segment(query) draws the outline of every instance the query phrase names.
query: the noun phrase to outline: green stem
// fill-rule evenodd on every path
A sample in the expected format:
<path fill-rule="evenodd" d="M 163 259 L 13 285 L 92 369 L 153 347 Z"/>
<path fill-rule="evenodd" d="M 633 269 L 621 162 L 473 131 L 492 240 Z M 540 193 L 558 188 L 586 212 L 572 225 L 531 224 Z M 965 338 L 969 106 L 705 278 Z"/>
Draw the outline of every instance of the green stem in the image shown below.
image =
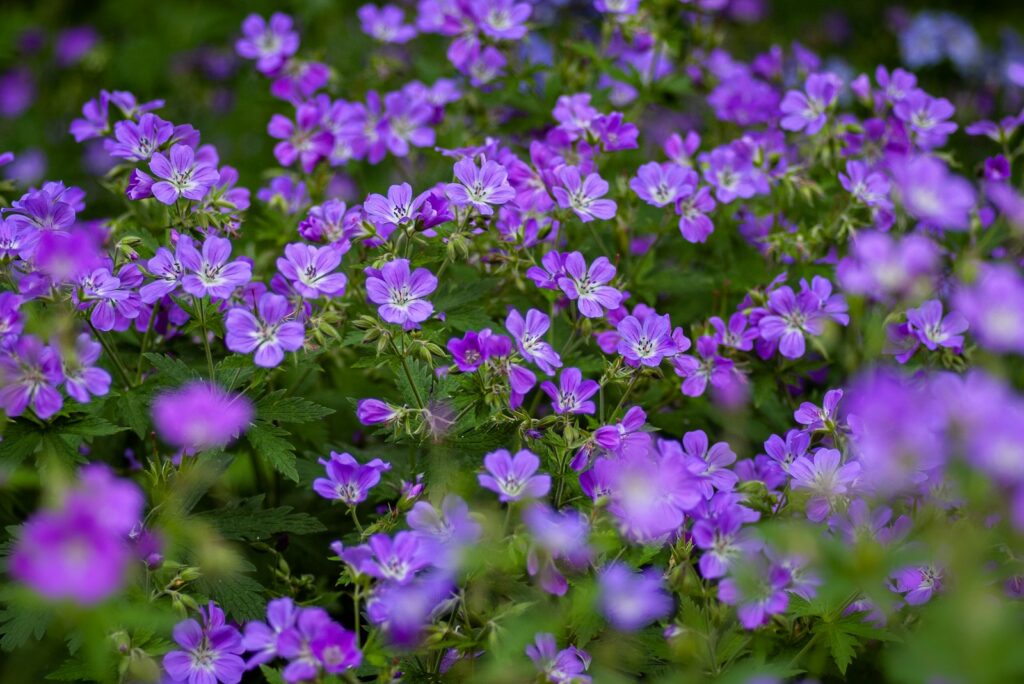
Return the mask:
<path fill-rule="evenodd" d="M 355 526 L 361 537 L 363 536 L 364 529 L 358 518 L 358 515 L 355 506 L 350 506 L 349 509 L 350 515 L 355 525 Z"/>
<path fill-rule="evenodd" d="M 207 362 L 209 377 L 211 381 L 215 380 L 215 372 L 209 340 L 205 307 L 205 303 L 200 301 L 198 297 L 192 296 L 193 302 L 199 314 L 203 345 Z"/>
<path fill-rule="evenodd" d="M 789 663 L 789 669 L 793 668 L 817 640 L 819 633 L 815 632 L 803 647 L 797 653 Z"/>
<path fill-rule="evenodd" d="M 639 377 L 639 372 L 634 372 L 621 398 L 609 416 L 609 420 L 612 420 L 629 396 L 633 388 Z"/>
<path fill-rule="evenodd" d="M 150 319 L 140 347 L 139 357 L 136 370 L 136 382 L 141 384 L 145 353 L 148 349 L 155 326 L 155 324 L 159 311 L 160 301 L 155 302 L 151 311 Z"/>
<path fill-rule="evenodd" d="M 410 370 L 407 363 L 403 342 L 403 348 L 400 352 L 392 340 L 390 343 L 394 351 L 399 359 L 405 375 L 415 399 L 418 408 L 422 410 L 425 406 L 414 381 Z"/>
<path fill-rule="evenodd" d="M 108 341 L 103 334 L 94 327 L 91 321 L 88 321 L 89 327 L 100 342 L 104 350 L 114 363 L 115 367 L 122 381 L 127 389 L 131 389 L 133 385 L 129 378 L 129 374 L 125 365 L 116 350 Z"/>

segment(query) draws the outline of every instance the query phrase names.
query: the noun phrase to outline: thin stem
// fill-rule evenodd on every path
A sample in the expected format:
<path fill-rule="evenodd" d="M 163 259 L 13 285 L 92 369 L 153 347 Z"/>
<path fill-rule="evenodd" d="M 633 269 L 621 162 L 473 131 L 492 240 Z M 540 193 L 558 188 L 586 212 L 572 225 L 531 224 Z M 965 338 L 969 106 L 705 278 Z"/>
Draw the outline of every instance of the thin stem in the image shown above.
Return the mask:
<path fill-rule="evenodd" d="M 398 356 L 407 380 L 414 396 L 418 408 L 422 410 L 425 406 L 414 381 L 410 370 L 407 363 L 403 342 L 403 349 L 400 351 L 392 340 L 391 343 L 392 348 Z"/>
<path fill-rule="evenodd" d="M 355 526 L 361 537 L 363 536 L 364 529 L 358 518 L 358 515 L 355 506 L 350 506 L 349 509 L 350 515 L 355 525 Z"/>
<path fill-rule="evenodd" d="M 209 377 L 211 381 L 215 379 L 214 367 L 209 340 L 205 307 L 205 303 L 200 301 L 196 296 L 192 297 L 195 308 L 199 311 L 200 324 L 202 335 L 202 340 L 205 352 L 208 368 Z"/>
<path fill-rule="evenodd" d="M 357 649 L 359 647 L 361 638 L 360 633 L 360 612 L 361 588 L 357 585 L 353 594 L 354 616 L 354 623 L 353 630 Z"/>
<path fill-rule="evenodd" d="M 802 648 L 797 653 L 789 663 L 789 668 L 792 669 L 799 661 L 817 640 L 819 633 L 815 632 Z"/>
<path fill-rule="evenodd" d="M 609 416 L 609 420 L 613 419 L 616 414 L 626 401 L 639 377 L 639 372 L 634 372 L 621 398 Z"/>
<path fill-rule="evenodd" d="M 158 299 L 154 304 L 151 311 L 149 322 L 140 347 L 139 357 L 136 370 L 136 382 L 141 384 L 145 354 L 148 349 L 155 326 L 155 324 L 159 311 L 160 303 Z"/>
<path fill-rule="evenodd" d="M 133 385 L 129 377 L 129 374 L 122 360 L 114 347 L 113 348 L 102 333 L 96 329 L 92 322 L 87 320 L 90 328 L 101 344 L 104 350 L 114 363 L 117 372 L 127 389 L 131 389 Z"/>

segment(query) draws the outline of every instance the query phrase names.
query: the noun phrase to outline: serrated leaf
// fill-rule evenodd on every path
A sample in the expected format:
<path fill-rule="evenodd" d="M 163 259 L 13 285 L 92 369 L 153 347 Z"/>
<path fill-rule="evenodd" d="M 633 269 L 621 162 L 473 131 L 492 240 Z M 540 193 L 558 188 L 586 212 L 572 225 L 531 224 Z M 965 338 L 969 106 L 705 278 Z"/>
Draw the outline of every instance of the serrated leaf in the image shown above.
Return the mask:
<path fill-rule="evenodd" d="M 855 637 L 847 633 L 837 623 L 820 623 L 815 629 L 816 633 L 822 634 L 825 638 L 834 661 L 841 674 L 845 675 L 846 671 L 856 654 L 856 647 L 859 642 Z"/>
<path fill-rule="evenodd" d="M 287 438 L 291 436 L 287 431 L 262 421 L 257 421 L 246 433 L 247 439 L 259 457 L 264 460 L 279 472 L 295 482 L 300 481 L 296 465 L 297 460 L 293 444 Z"/>
<path fill-rule="evenodd" d="M 146 353 L 145 357 L 158 372 L 158 379 L 165 384 L 170 384 L 179 385 L 195 379 L 199 378 L 199 374 L 179 359 L 176 359 L 169 356 L 155 353 Z"/>
<path fill-rule="evenodd" d="M 260 419 L 268 421 L 277 421 L 291 423 L 305 423 L 318 420 L 334 413 L 334 410 L 320 405 L 300 397 L 284 397 L 285 390 L 279 390 L 266 396 L 257 403 L 257 414 Z"/>
<path fill-rule="evenodd" d="M 67 660 L 52 672 L 47 675 L 45 679 L 59 681 L 88 681 L 92 676 L 92 670 L 85 664 L 79 660 L 73 658 Z"/>
<path fill-rule="evenodd" d="M 0 443 L 0 459 L 12 468 L 33 454 L 40 443 L 40 431 L 34 426 L 20 422 L 12 422 L 7 425 L 3 434 L 3 439 Z"/>
<path fill-rule="evenodd" d="M 261 665 L 260 669 L 268 684 L 285 684 L 285 681 L 281 673 L 265 665 Z"/>
<path fill-rule="evenodd" d="M 32 640 L 40 640 L 53 618 L 53 614 L 48 608 L 20 605 L 9 606 L 0 612 L 0 650 L 11 651 L 20 647 Z"/>
<path fill-rule="evenodd" d="M 120 433 L 128 428 L 118 426 L 98 416 L 89 416 L 82 419 L 60 425 L 57 429 L 61 432 L 88 437 L 105 436 Z"/>
<path fill-rule="evenodd" d="M 239 622 L 259 619 L 264 616 L 266 602 L 262 585 L 250 576 L 239 573 L 233 573 L 225 576 L 202 578 L 195 583 L 196 589 L 218 603 L 231 618 Z"/>
<path fill-rule="evenodd" d="M 143 394 L 138 389 L 119 395 L 116 401 L 118 414 L 139 439 L 144 439 L 149 429 L 149 418 L 145 408 L 149 404 L 150 398 L 147 394 Z"/>
<path fill-rule="evenodd" d="M 238 506 L 207 512 L 201 515 L 226 539 L 239 540 L 256 540 L 284 532 L 297 535 L 321 532 L 327 529 L 317 518 L 302 512 L 293 512 L 293 508 L 288 506 L 266 509 L 260 508 L 264 497 L 261 495 L 247 500 Z"/>
<path fill-rule="evenodd" d="M 77 443 L 71 444 L 74 437 L 55 433 L 43 433 L 41 436 L 41 444 L 44 451 L 66 459 L 73 462 L 78 462 L 85 463 L 86 459 L 81 455 L 77 449 Z"/>

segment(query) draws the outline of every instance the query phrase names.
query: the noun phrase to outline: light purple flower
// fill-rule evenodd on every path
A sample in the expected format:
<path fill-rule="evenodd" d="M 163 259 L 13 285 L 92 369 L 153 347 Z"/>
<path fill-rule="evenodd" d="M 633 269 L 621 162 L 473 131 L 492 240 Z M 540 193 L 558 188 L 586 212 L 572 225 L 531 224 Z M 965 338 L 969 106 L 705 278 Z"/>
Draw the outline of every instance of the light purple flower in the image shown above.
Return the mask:
<path fill-rule="evenodd" d="M 224 446 L 234 439 L 247 428 L 253 416 L 253 405 L 244 395 L 228 393 L 216 385 L 202 381 L 193 381 L 178 389 L 164 392 L 154 399 L 151 409 L 153 421 L 158 435 L 167 443 L 183 449 L 189 453 Z"/>
<path fill-rule="evenodd" d="M 427 194 L 425 193 L 413 198 L 411 186 L 406 182 L 389 188 L 387 197 L 377 194 L 372 194 L 367 197 L 363 206 L 368 218 L 380 227 L 397 227 L 416 219 L 421 205 L 425 202 Z"/>
<path fill-rule="evenodd" d="M 933 566 L 920 566 L 902 569 L 893 574 L 893 591 L 903 594 L 904 599 L 908 605 L 921 605 L 928 602 L 934 593 L 942 589 L 943 575 L 942 571 Z"/>
<path fill-rule="evenodd" d="M 500 501 L 505 502 L 519 501 L 525 498 L 539 498 L 547 494 L 551 485 L 551 477 L 546 474 L 535 474 L 541 463 L 536 455 L 525 449 L 518 452 L 513 457 L 508 450 L 502 449 L 488 454 L 484 458 L 484 464 L 487 472 L 478 475 L 478 480 L 481 487 L 498 493 Z"/>
<path fill-rule="evenodd" d="M 370 4 L 359 7 L 357 14 L 364 33 L 383 43 L 403 44 L 407 42 L 416 36 L 417 32 L 415 27 L 404 23 L 405 17 L 403 10 L 397 6 L 388 4 L 380 7 Z"/>
<path fill-rule="evenodd" d="M 182 279 L 182 289 L 187 293 L 196 297 L 208 296 L 218 299 L 229 299 L 236 289 L 245 285 L 250 281 L 252 273 L 251 263 L 246 260 L 238 259 L 228 263 L 231 252 L 231 242 L 225 238 L 210 236 L 204 241 L 200 253 L 190 241 L 178 244 L 177 257 L 186 272 Z"/>
<path fill-rule="evenodd" d="M 636 176 L 630 180 L 630 186 L 639 197 L 652 206 L 661 207 L 674 203 L 681 196 L 692 194 L 697 184 L 697 175 L 692 169 L 685 168 L 673 163 L 665 163 L 649 162 L 639 167 Z"/>
<path fill-rule="evenodd" d="M 838 177 L 843 188 L 859 201 L 870 207 L 892 208 L 892 204 L 889 198 L 890 183 L 882 173 L 871 171 L 867 163 L 857 160 L 848 160 L 845 173 L 840 172 Z"/>
<path fill-rule="evenodd" d="M 296 117 L 294 122 L 283 115 L 274 114 L 268 124 L 267 131 L 270 136 L 281 141 L 274 146 L 274 154 L 278 162 L 283 166 L 288 167 L 297 162 L 304 173 L 311 173 L 319 161 L 330 156 L 334 146 L 334 139 L 331 133 L 320 128 L 321 111 L 312 103 L 300 104 L 296 109 Z"/>
<path fill-rule="evenodd" d="M 300 611 L 295 605 L 291 598 L 284 597 L 269 601 L 266 608 L 267 622 L 253 621 L 246 623 L 243 634 L 242 641 L 245 652 L 253 653 L 245 664 L 247 670 L 272 660 L 279 656 L 278 647 L 279 640 L 282 634 L 294 628 Z"/>
<path fill-rule="evenodd" d="M 509 312 L 504 325 L 513 337 L 521 354 L 529 361 L 533 362 L 544 372 L 549 375 L 554 375 L 555 369 L 562 366 L 561 358 L 548 342 L 543 340 L 543 336 L 550 326 L 550 320 L 547 315 L 535 309 L 529 309 L 525 319 L 514 309 Z"/>
<path fill-rule="evenodd" d="M 394 419 L 398 413 L 398 409 L 378 399 L 365 399 L 357 401 L 357 418 L 362 425 L 370 425 L 382 423 L 387 423 Z"/>
<path fill-rule="evenodd" d="M 806 348 L 805 337 L 821 335 L 824 330 L 824 317 L 819 313 L 820 301 L 813 292 L 805 291 L 798 295 L 788 286 L 781 286 L 769 295 L 768 306 L 769 314 L 762 317 L 759 321 L 759 327 L 762 338 L 770 342 L 778 342 L 780 352 L 785 358 L 795 359 L 803 356 Z"/>
<path fill-rule="evenodd" d="M 165 143 L 169 140 L 174 132 L 174 125 L 151 113 L 146 113 L 141 116 L 138 122 L 127 120 L 117 122 L 114 127 L 114 140 L 104 140 L 104 146 L 110 155 L 116 157 L 136 162 L 147 161 Z"/>
<path fill-rule="evenodd" d="M 968 321 L 956 310 L 943 317 L 943 308 L 940 300 L 930 300 L 925 302 L 918 309 L 911 309 L 907 311 L 907 320 L 911 331 L 926 348 L 933 351 L 939 347 L 950 348 L 956 350 L 962 348 L 964 341 L 962 333 L 968 329 Z"/>
<path fill-rule="evenodd" d="M 791 583 L 790 571 L 780 565 L 771 564 L 766 567 L 766 562 L 754 560 L 736 576 L 723 579 L 718 585 L 718 599 L 724 603 L 736 606 L 739 619 L 742 626 L 747 629 L 755 629 L 768 621 L 771 615 L 783 613 L 788 608 L 789 596 L 787 589 Z"/>
<path fill-rule="evenodd" d="M 283 361 L 285 352 L 297 351 L 302 348 L 304 341 L 304 328 L 302 323 L 296 320 L 288 320 L 293 313 L 286 297 L 266 291 L 259 297 L 254 311 L 244 307 L 234 307 L 227 312 L 225 319 L 225 343 L 228 349 L 237 353 L 246 354 L 254 353 L 254 362 L 257 366 L 269 368 L 277 366 Z"/>
<path fill-rule="evenodd" d="M 593 380 L 583 380 L 582 375 L 579 369 L 570 367 L 561 371 L 558 388 L 550 381 L 542 382 L 541 389 L 551 398 L 553 408 L 556 414 L 592 414 L 596 412 L 596 406 L 593 401 L 588 400 L 599 390 L 599 384 Z"/>
<path fill-rule="evenodd" d="M 617 207 L 615 201 L 608 199 L 601 199 L 608 193 L 609 185 L 596 173 L 590 173 L 582 180 L 580 168 L 574 166 L 563 166 L 557 170 L 555 174 L 560 184 L 553 187 L 552 192 L 561 208 L 571 208 L 584 223 L 599 219 L 609 219 L 615 216 Z"/>
<path fill-rule="evenodd" d="M 305 298 L 314 299 L 322 297 L 335 297 L 343 294 L 348 280 L 343 273 L 332 272 L 340 265 L 342 253 L 336 246 L 330 245 L 319 248 L 302 243 L 292 243 L 285 246 L 284 252 L 285 256 L 277 259 L 277 270 L 289 280 L 297 292 Z"/>
<path fill-rule="evenodd" d="M 967 180 L 957 175 L 950 173 L 945 163 L 935 157 L 924 155 L 895 160 L 892 165 L 892 173 L 904 207 L 911 215 L 927 225 L 948 230 L 966 230 L 970 224 L 970 214 L 974 208 L 976 199 L 974 188 Z"/>
<path fill-rule="evenodd" d="M 617 349 L 630 365 L 642 365 L 650 367 L 658 367 L 666 356 L 675 356 L 677 349 L 676 344 L 672 337 L 671 324 L 668 315 L 651 314 L 645 317 L 642 321 L 631 315 L 625 317 L 617 325 L 619 340 Z"/>
<path fill-rule="evenodd" d="M 792 131 L 803 131 L 808 135 L 813 135 L 822 129 L 827 122 L 827 112 L 838 98 L 843 82 L 833 73 L 811 73 L 807 79 L 804 92 L 793 90 L 786 93 L 779 107 L 784 115 L 779 125 L 784 129 Z"/>
<path fill-rule="evenodd" d="M 472 205 L 483 215 L 488 216 L 493 214 L 492 205 L 503 205 L 515 198 L 515 191 L 508 182 L 506 168 L 493 160 L 487 160 L 478 168 L 471 158 L 465 157 L 454 164 L 454 173 L 459 182 L 446 184 L 447 197 L 457 206 Z"/>
<path fill-rule="evenodd" d="M 149 164 L 152 172 L 159 179 L 152 184 L 151 191 L 154 197 L 163 204 L 172 205 L 181 197 L 192 200 L 201 200 L 219 180 L 219 174 L 213 165 L 197 159 L 193 148 L 184 144 L 174 144 L 166 157 L 162 152 L 154 152 Z"/>
<path fill-rule="evenodd" d="M 836 429 L 838 422 L 838 406 L 844 395 L 843 389 L 834 389 L 826 391 L 821 408 L 809 402 L 803 402 L 793 415 L 795 421 L 804 426 L 807 431 L 832 431 Z"/>
<path fill-rule="evenodd" d="M 709 442 L 706 434 L 702 429 L 685 433 L 682 443 L 686 467 L 697 479 L 703 495 L 707 499 L 711 499 L 716 491 L 730 491 L 736 487 L 738 476 L 729 468 L 736 460 L 736 455 L 726 442 L 719 442 L 709 447 Z"/>
<path fill-rule="evenodd" d="M 808 489 L 811 493 L 811 498 L 807 503 L 807 518 L 814 522 L 820 522 L 826 519 L 838 502 L 844 500 L 853 488 L 860 474 L 861 464 L 855 461 L 843 464 L 840 452 L 834 449 L 820 448 L 814 453 L 813 461 L 805 456 L 797 458 L 790 466 L 793 489 Z"/>
<path fill-rule="evenodd" d="M 718 354 L 717 344 L 711 336 L 703 336 L 697 340 L 696 348 L 697 354 L 677 354 L 672 360 L 675 373 L 685 379 L 681 386 L 681 392 L 687 396 L 696 397 L 703 395 L 709 383 L 717 389 L 727 390 L 736 380 L 733 362 Z"/>
<path fill-rule="evenodd" d="M 588 318 L 598 318 L 604 315 L 605 310 L 617 309 L 623 295 L 616 289 L 605 284 L 615 278 L 616 270 L 604 255 L 594 260 L 588 269 L 583 256 L 579 251 L 564 255 L 564 269 L 565 275 L 558 278 L 558 285 L 570 300 L 576 301 L 581 314 Z"/>
<path fill-rule="evenodd" d="M 670 594 L 665 590 L 663 580 L 658 570 L 654 567 L 639 573 L 620 563 L 613 563 L 604 567 L 599 573 L 598 580 L 600 596 L 599 605 L 602 613 L 616 629 L 624 631 L 636 631 L 659 619 L 669 615 L 673 607 L 673 601 Z"/>
<path fill-rule="evenodd" d="M 255 60 L 257 70 L 267 76 L 273 75 L 280 70 L 288 59 L 297 52 L 299 45 L 299 36 L 293 29 L 293 21 L 288 15 L 281 13 L 274 13 L 268 21 L 256 14 L 250 14 L 242 24 L 243 37 L 237 40 L 235 45 L 237 53 L 244 58 Z"/>
<path fill-rule="evenodd" d="M 554 684 L 588 684 L 592 681 L 590 677 L 584 674 L 589 667 L 591 658 L 587 652 L 573 646 L 557 651 L 557 643 L 553 634 L 547 633 L 537 633 L 534 642 L 526 647 L 526 653 L 545 680 Z"/>
<path fill-rule="evenodd" d="M 380 270 L 367 268 L 366 288 L 368 299 L 378 305 L 378 313 L 387 322 L 402 325 L 405 330 L 420 328 L 419 324 L 428 319 L 434 310 L 433 304 L 423 299 L 437 289 L 438 280 L 427 268 L 418 268 L 410 273 L 410 265 L 408 259 L 395 259 L 384 265 Z"/>
<path fill-rule="evenodd" d="M 91 396 L 103 396 L 109 392 L 111 377 L 107 371 L 95 365 L 100 357 L 102 348 L 100 344 L 92 339 L 87 333 L 82 333 L 77 338 L 74 350 L 62 357 L 62 369 L 65 380 L 65 389 L 68 395 L 81 403 L 88 403 Z"/>
<path fill-rule="evenodd" d="M 955 296 L 955 307 L 969 322 L 973 335 L 984 348 L 997 352 L 1007 352 L 1024 353 L 1024 280 L 1015 266 L 999 264 L 988 264 L 982 270 L 975 282 L 961 285 Z"/>
<path fill-rule="evenodd" d="M 897 118 L 905 123 L 914 132 L 914 139 L 920 149 L 931 149 L 941 147 L 945 145 L 949 135 L 957 130 L 957 124 L 948 120 L 953 115 L 955 110 L 952 104 L 944 98 L 933 98 L 922 90 L 914 89 L 893 106 L 893 112 Z"/>

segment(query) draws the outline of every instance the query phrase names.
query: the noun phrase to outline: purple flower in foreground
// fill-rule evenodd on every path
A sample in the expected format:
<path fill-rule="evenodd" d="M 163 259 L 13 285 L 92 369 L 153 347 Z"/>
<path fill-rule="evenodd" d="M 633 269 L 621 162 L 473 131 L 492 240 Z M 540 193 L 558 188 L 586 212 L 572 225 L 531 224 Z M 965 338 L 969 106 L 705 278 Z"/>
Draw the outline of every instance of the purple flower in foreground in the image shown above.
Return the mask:
<path fill-rule="evenodd" d="M 272 15 L 269 22 L 257 14 L 250 14 L 242 24 L 243 37 L 237 40 L 235 45 L 237 53 L 244 58 L 256 61 L 256 68 L 261 73 L 268 76 L 277 73 L 288 59 L 297 52 L 299 45 L 299 36 L 293 29 L 293 22 L 290 16 L 279 12 Z"/>
<path fill-rule="evenodd" d="M 541 384 L 541 389 L 551 398 L 553 408 L 556 414 L 592 414 L 596 412 L 596 406 L 593 401 L 588 400 L 599 390 L 599 384 L 593 380 L 583 380 L 581 371 L 576 368 L 566 368 L 560 373 L 558 389 L 550 380 Z"/>
<path fill-rule="evenodd" d="M 165 442 L 190 452 L 224 446 L 237 437 L 249 424 L 253 415 L 252 403 L 243 395 L 228 393 L 216 385 L 201 381 L 194 381 L 180 388 L 162 393 L 154 399 L 151 411 L 156 431 Z"/>
<path fill-rule="evenodd" d="M 844 499 L 853 488 L 860 474 L 861 468 L 860 463 L 856 462 L 841 464 L 842 457 L 839 451 L 834 449 L 820 448 L 814 454 L 813 461 L 806 457 L 797 458 L 790 466 L 793 489 L 808 489 L 813 497 L 807 502 L 807 518 L 813 522 L 822 522 L 833 511 L 836 503 Z"/>
<path fill-rule="evenodd" d="M 622 563 L 613 563 L 606 566 L 600 571 L 598 579 L 600 594 L 599 603 L 601 611 L 615 628 L 624 631 L 634 631 L 670 614 L 673 607 L 673 601 L 669 593 L 665 590 L 662 578 L 658 570 L 653 567 L 639 574 Z"/>
<path fill-rule="evenodd" d="M 955 296 L 955 306 L 969 322 L 973 335 L 984 348 L 998 352 L 1011 352 L 1024 353 L 1024 280 L 1015 266 L 991 264 L 984 267 L 977 281 L 968 285 L 962 285 Z"/>
<path fill-rule="evenodd" d="M 59 411 L 63 405 L 63 399 L 57 388 L 64 379 L 58 354 L 33 336 L 25 334 L 7 352 L 0 355 L 0 405 L 8 417 L 20 416 L 30 406 L 39 418 L 45 420 Z"/>
<path fill-rule="evenodd" d="M 808 135 L 813 135 L 822 129 L 827 122 L 827 111 L 836 102 L 843 82 L 833 73 L 815 73 L 808 76 L 805 86 L 806 93 L 794 90 L 787 92 L 780 105 L 783 116 L 780 125 L 783 129 L 793 131 L 803 131 Z"/>
<path fill-rule="evenodd" d="M 446 184 L 446 193 L 451 202 L 457 206 L 472 205 L 483 215 L 488 216 L 493 214 L 492 205 L 503 205 L 515 198 L 515 191 L 507 180 L 507 169 L 493 160 L 487 160 L 478 168 L 471 158 L 465 157 L 454 164 L 454 173 L 459 182 Z"/>
<path fill-rule="evenodd" d="M 332 272 L 341 264 L 342 252 L 335 246 L 316 247 L 302 243 L 292 243 L 285 246 L 284 257 L 278 258 L 276 263 L 279 272 L 290 281 L 295 290 L 305 298 L 314 299 L 324 296 L 328 297 L 341 296 L 344 292 L 347 281 L 345 274 Z"/>
<path fill-rule="evenodd" d="M 213 684 L 218 681 L 224 684 L 236 684 L 240 682 L 246 667 L 241 655 L 244 651 L 241 634 L 235 627 L 226 624 L 223 611 L 211 601 L 205 609 L 200 608 L 203 625 L 191 618 L 177 624 L 173 631 L 174 640 L 183 649 L 169 652 L 163 658 L 164 668 L 172 682 L 187 682 L 191 684 Z"/>
<path fill-rule="evenodd" d="M 556 368 L 562 367 L 562 362 L 560 357 L 550 344 L 543 340 L 543 336 L 550 326 L 550 320 L 547 315 L 535 309 L 529 309 L 525 319 L 514 309 L 508 313 L 505 324 L 506 328 L 512 335 L 521 354 L 528 360 L 533 362 L 544 372 L 549 375 L 553 375 Z"/>
<path fill-rule="evenodd" d="M 560 184 L 551 189 L 560 207 L 571 208 L 584 223 L 599 219 L 611 219 L 615 214 L 617 206 L 613 200 L 602 199 L 607 193 L 609 188 L 608 183 L 595 173 L 590 173 L 582 180 L 580 169 L 575 166 L 564 166 L 555 171 Z"/>
<path fill-rule="evenodd" d="M 944 317 L 942 303 L 938 300 L 930 300 L 925 302 L 918 309 L 911 309 L 907 311 L 907 320 L 911 331 L 926 348 L 933 351 L 939 347 L 950 348 L 956 350 L 962 348 L 964 341 L 962 333 L 968 329 L 968 323 L 964 316 L 955 310 Z"/>
<path fill-rule="evenodd" d="M 197 159 L 194 151 L 190 146 L 183 144 L 176 144 L 171 147 L 167 156 L 159 152 L 154 152 L 150 161 L 150 169 L 159 180 L 153 182 L 151 192 L 156 199 L 166 205 L 174 204 L 180 197 L 192 200 L 201 200 L 219 180 L 219 174 L 213 165 Z"/>
<path fill-rule="evenodd" d="M 250 261 L 238 259 L 228 263 L 231 252 L 231 242 L 226 238 L 211 236 L 206 238 L 199 253 L 191 242 L 183 243 L 179 241 L 177 256 L 186 273 L 182 279 L 182 287 L 185 292 L 196 297 L 208 296 L 219 299 L 228 299 L 237 288 L 245 285 L 251 280 L 252 268 Z"/>
<path fill-rule="evenodd" d="M 632 315 L 627 316 L 618 323 L 617 328 L 619 339 L 617 349 L 630 365 L 642 365 L 650 367 L 658 367 L 666 356 L 674 356 L 677 350 L 676 344 L 672 337 L 671 324 L 668 315 L 650 314 L 641 321 Z"/>
<path fill-rule="evenodd" d="M 365 500 L 370 490 L 379 483 L 383 472 L 390 470 L 391 465 L 379 459 L 374 459 L 364 465 L 359 463 L 354 457 L 347 453 L 338 453 L 331 451 L 330 460 L 319 459 L 319 463 L 325 467 L 327 478 L 317 478 L 313 484 L 314 492 L 327 499 L 339 500 L 348 505 L 353 506 Z"/>
<path fill-rule="evenodd" d="M 604 255 L 594 260 L 588 269 L 583 256 L 580 252 L 573 252 L 564 256 L 564 276 L 558 278 L 558 285 L 570 300 L 576 300 L 581 314 L 588 318 L 598 318 L 604 315 L 605 310 L 617 309 L 622 299 L 622 294 L 616 289 L 605 284 L 615 278 L 616 270 Z"/>
<path fill-rule="evenodd" d="M 418 268 L 410 273 L 410 264 L 408 259 L 396 259 L 387 263 L 380 269 L 367 268 L 366 288 L 368 299 L 378 305 L 378 314 L 387 322 L 402 325 L 405 330 L 420 328 L 419 324 L 428 319 L 434 310 L 433 304 L 423 299 L 437 289 L 438 280 L 427 268 Z"/>
<path fill-rule="evenodd" d="M 592 681 L 590 677 L 584 674 L 588 668 L 591 660 L 588 653 L 573 646 L 557 651 L 557 643 L 553 634 L 547 633 L 537 633 L 534 642 L 526 647 L 526 653 L 536 667 L 539 673 L 545 677 L 545 681 L 555 684 L 588 684 Z"/>
<path fill-rule="evenodd" d="M 243 644 L 245 652 L 254 653 L 245 664 L 246 669 L 251 669 L 261 664 L 269 662 L 278 656 L 278 644 L 280 636 L 285 632 L 294 628 L 299 612 L 291 598 L 285 597 L 268 601 L 266 610 L 267 622 L 253 621 L 246 624 L 243 636 Z"/>
<path fill-rule="evenodd" d="M 524 498 L 539 498 L 547 494 L 551 485 L 551 477 L 546 474 L 536 474 L 540 464 L 538 457 L 528 450 L 521 450 L 513 457 L 508 450 L 502 449 L 485 455 L 484 464 L 487 472 L 477 475 L 480 486 L 498 493 L 500 502 L 518 501 Z"/>
<path fill-rule="evenodd" d="M 115 140 L 104 140 L 104 146 L 110 155 L 130 161 L 139 162 L 149 160 L 154 152 L 170 139 L 174 132 L 174 125 L 151 113 L 147 113 L 142 115 L 137 123 L 130 120 L 119 121 L 114 127 L 114 134 Z"/>
<path fill-rule="evenodd" d="M 304 341 L 304 328 L 301 322 L 294 320 L 287 320 L 292 314 L 292 310 L 286 298 L 277 294 L 266 292 L 261 295 L 254 310 L 242 307 L 235 307 L 229 310 L 225 318 L 225 343 L 228 349 L 237 353 L 245 354 L 254 353 L 254 363 L 258 366 L 269 368 L 279 365 L 284 358 L 285 352 L 297 351 L 302 348 Z"/>
<path fill-rule="evenodd" d="M 62 366 L 65 379 L 65 390 L 69 396 L 82 403 L 88 403 L 91 396 L 103 396 L 109 392 L 111 377 L 107 371 L 95 365 L 100 357 L 102 348 L 101 344 L 95 341 L 86 333 L 82 333 L 76 340 L 74 351 L 62 357 Z"/>
<path fill-rule="evenodd" d="M 965 179 L 950 172 L 944 162 L 934 157 L 924 155 L 895 160 L 892 165 L 892 173 L 906 211 L 926 225 L 952 230 L 966 230 L 970 224 L 970 214 L 974 208 L 976 198 L 973 186 Z"/>

